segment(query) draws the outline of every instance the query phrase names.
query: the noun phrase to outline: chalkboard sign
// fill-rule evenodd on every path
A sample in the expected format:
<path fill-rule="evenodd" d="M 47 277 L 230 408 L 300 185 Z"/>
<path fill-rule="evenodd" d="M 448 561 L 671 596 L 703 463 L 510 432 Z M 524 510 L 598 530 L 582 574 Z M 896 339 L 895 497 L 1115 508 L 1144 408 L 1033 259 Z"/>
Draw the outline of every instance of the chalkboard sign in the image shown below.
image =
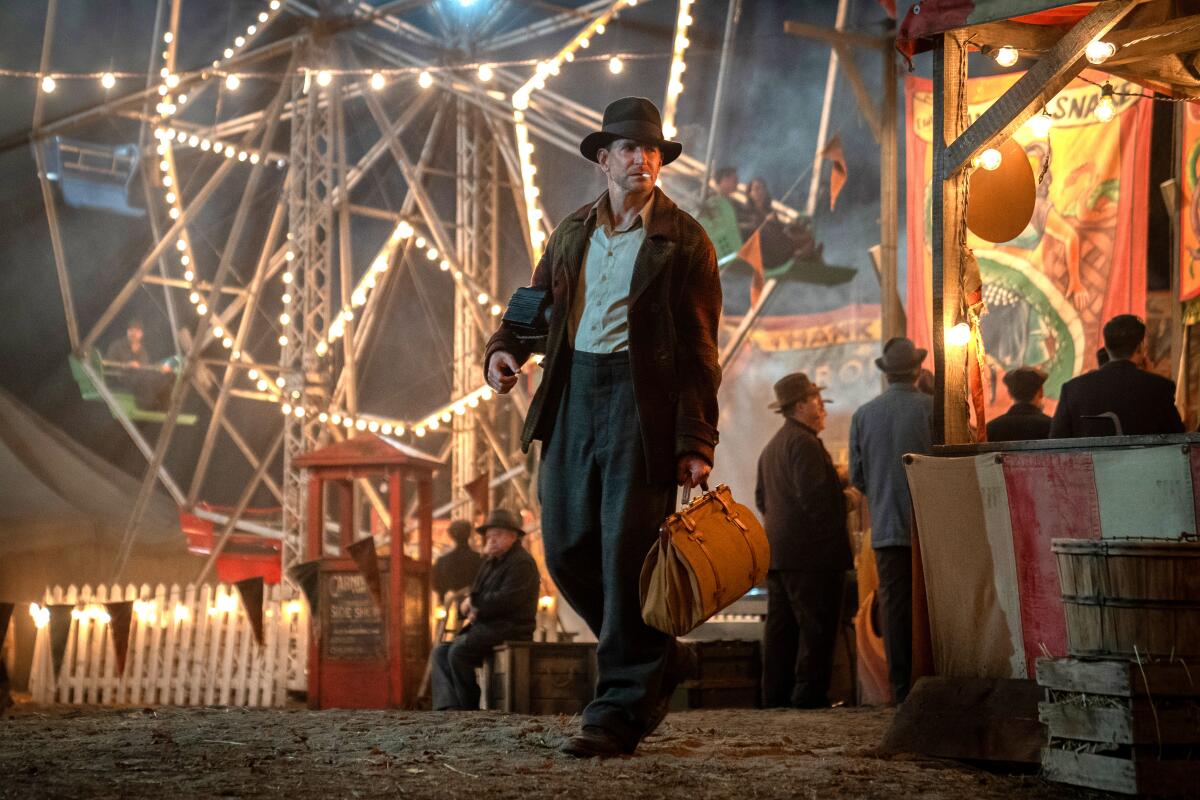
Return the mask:
<path fill-rule="evenodd" d="M 362 575 L 356 571 L 328 572 L 322 574 L 321 619 L 321 643 L 323 657 L 336 660 L 359 661 L 382 659 L 386 657 L 386 635 L 383 611 L 373 597 Z M 384 594 L 386 603 L 387 586 L 384 581 Z"/>

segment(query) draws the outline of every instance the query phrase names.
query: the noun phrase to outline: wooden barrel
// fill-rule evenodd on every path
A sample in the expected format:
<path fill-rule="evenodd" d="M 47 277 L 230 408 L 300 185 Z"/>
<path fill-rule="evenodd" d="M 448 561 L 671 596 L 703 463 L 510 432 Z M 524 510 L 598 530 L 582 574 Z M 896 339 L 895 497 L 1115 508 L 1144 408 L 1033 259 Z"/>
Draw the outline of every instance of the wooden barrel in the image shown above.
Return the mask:
<path fill-rule="evenodd" d="M 1070 654 L 1078 656 L 1132 656 L 1136 654 L 1157 656 L 1200 657 L 1200 542 L 1126 539 L 1101 540 L 1052 539 L 1052 550 L 1056 557 L 1065 616 Z"/>

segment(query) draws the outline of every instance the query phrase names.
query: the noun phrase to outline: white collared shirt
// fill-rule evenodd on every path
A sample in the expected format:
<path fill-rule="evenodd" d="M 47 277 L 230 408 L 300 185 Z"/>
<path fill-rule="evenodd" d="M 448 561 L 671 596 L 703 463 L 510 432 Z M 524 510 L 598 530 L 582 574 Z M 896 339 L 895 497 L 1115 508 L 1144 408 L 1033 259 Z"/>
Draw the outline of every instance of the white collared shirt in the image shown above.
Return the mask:
<path fill-rule="evenodd" d="M 630 227 L 623 231 L 613 230 L 606 191 L 596 205 L 596 224 L 588 242 L 584 264 L 574 296 L 569 325 L 569 333 L 577 351 L 593 353 L 612 353 L 628 350 L 628 317 L 629 295 L 636 257 L 645 238 L 653 203 L 653 193 Z"/>

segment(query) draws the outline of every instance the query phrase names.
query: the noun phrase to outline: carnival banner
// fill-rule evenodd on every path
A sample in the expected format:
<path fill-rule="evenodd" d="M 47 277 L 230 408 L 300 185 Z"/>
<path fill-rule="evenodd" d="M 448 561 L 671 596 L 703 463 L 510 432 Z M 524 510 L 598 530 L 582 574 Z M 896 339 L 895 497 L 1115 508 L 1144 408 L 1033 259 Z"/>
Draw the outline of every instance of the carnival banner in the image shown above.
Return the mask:
<path fill-rule="evenodd" d="M 1063 382 L 1096 366 L 1095 352 L 1102 344 L 1103 322 L 1119 313 L 1145 314 L 1147 205 L 1151 102 L 1120 93 L 1141 94 L 1140 87 L 1098 72 L 1086 71 L 1045 106 L 1054 123 L 1046 137 L 1039 137 L 1026 124 L 1014 136 L 1028 157 L 1038 182 L 1032 220 L 1022 233 L 1010 241 L 997 245 L 967 234 L 980 268 L 987 311 L 980 322 L 988 359 L 983 380 L 988 419 L 1006 411 L 1011 402 L 1001 378 L 1007 371 L 1023 365 L 1040 367 L 1050 375 L 1045 385 L 1047 412 L 1051 414 Z M 932 303 L 931 262 L 932 86 L 928 79 L 908 78 L 906 88 L 907 115 L 908 305 L 909 336 L 920 346 L 932 349 L 931 319 Z M 974 122 L 1021 74 L 971 79 L 968 83 L 968 115 Z M 1106 79 L 1116 89 L 1114 118 L 1102 123 L 1094 114 Z"/>
<path fill-rule="evenodd" d="M 1184 106 L 1182 138 L 1182 163 L 1180 173 L 1183 177 L 1180 210 L 1180 301 L 1192 300 L 1200 294 L 1200 194 L 1197 190 L 1197 182 L 1200 177 L 1200 104 L 1187 102 Z"/>

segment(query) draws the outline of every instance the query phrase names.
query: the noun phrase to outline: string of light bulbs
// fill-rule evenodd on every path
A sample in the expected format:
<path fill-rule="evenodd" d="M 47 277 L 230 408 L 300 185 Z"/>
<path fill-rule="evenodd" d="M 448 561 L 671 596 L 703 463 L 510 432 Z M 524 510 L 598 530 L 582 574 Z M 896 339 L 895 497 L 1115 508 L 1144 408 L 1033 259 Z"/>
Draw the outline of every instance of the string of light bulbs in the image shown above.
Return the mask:
<path fill-rule="evenodd" d="M 668 139 L 673 139 L 678 132 L 675 123 L 679 98 L 685 88 L 682 81 L 686 66 L 684 55 L 690 43 L 687 33 L 694 20 L 690 12 L 695 0 L 679 0 L 679 4 L 666 95 L 662 118 L 663 136 Z"/>
<path fill-rule="evenodd" d="M 563 63 L 574 62 L 577 50 L 590 48 L 592 37 L 603 35 L 608 25 L 621 8 L 635 6 L 638 0 L 616 0 L 605 12 L 596 17 L 589 23 L 549 60 L 538 62 L 533 76 L 514 92 L 511 99 L 515 135 L 523 185 L 523 195 L 531 249 L 535 263 L 540 258 L 549 230 L 536 181 L 537 169 L 533 162 L 534 147 L 524 118 L 534 91 L 544 89 L 548 79 L 559 74 Z M 621 71 L 610 58 L 609 69 L 615 74 Z"/>

